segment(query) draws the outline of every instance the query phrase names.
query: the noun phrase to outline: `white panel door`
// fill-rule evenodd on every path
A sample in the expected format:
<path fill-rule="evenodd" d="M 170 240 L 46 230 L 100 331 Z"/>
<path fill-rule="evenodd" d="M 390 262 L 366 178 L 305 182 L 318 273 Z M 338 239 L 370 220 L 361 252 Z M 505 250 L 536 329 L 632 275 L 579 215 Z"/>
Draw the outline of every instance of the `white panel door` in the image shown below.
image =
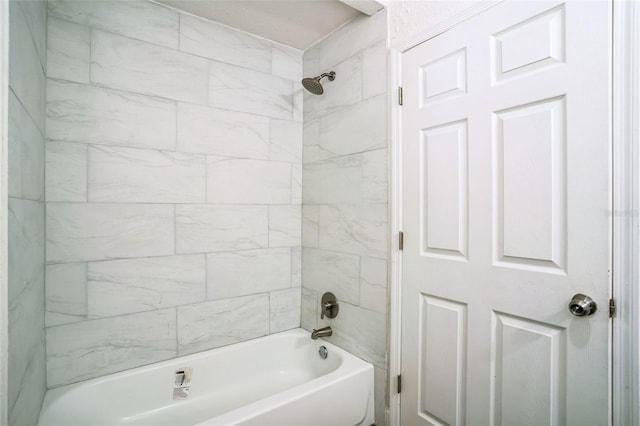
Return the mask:
<path fill-rule="evenodd" d="M 402 54 L 404 98 L 402 125 L 403 196 L 402 369 L 401 425 L 606 425 L 608 421 L 608 377 L 610 226 L 610 77 L 611 3 L 600 1 L 507 1 Z M 567 305 L 576 292 L 592 296 L 599 308 L 593 316 L 572 316 Z"/>

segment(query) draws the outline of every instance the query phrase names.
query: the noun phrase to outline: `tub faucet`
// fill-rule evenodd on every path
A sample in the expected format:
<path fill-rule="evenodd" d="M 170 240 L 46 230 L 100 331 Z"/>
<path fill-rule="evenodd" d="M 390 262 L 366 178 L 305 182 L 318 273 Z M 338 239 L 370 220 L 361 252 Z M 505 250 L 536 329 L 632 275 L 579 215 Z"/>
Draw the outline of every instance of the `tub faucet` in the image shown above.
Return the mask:
<path fill-rule="evenodd" d="M 318 329 L 314 329 L 311 334 L 311 338 L 314 340 L 318 339 L 320 337 L 327 337 L 332 335 L 332 331 L 330 326 L 329 326 Z"/>

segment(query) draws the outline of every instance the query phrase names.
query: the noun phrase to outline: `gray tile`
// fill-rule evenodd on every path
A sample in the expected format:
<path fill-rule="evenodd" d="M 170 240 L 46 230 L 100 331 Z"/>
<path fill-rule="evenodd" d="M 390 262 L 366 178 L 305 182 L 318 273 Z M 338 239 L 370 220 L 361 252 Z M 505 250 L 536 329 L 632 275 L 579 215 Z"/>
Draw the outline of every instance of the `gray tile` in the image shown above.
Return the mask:
<path fill-rule="evenodd" d="M 49 263 L 71 262 L 168 255 L 174 254 L 174 223 L 173 206 L 158 204 L 83 204 L 47 203 L 47 259 Z"/>
<path fill-rule="evenodd" d="M 321 43 L 318 43 L 304 51 L 303 56 L 303 73 L 305 77 L 312 77 L 318 75 L 323 72 L 320 67 Z"/>
<path fill-rule="evenodd" d="M 301 287 L 302 283 L 302 249 L 301 245 L 296 247 L 291 247 L 291 287 Z"/>
<path fill-rule="evenodd" d="M 298 82 L 303 78 L 302 74 L 303 68 L 303 52 L 299 50 L 286 46 L 278 44 L 274 44 L 272 48 L 272 59 L 271 72 L 275 75 Z"/>
<path fill-rule="evenodd" d="M 269 207 L 269 247 L 296 247 L 301 245 L 301 206 L 297 205 L 273 205 Z"/>
<path fill-rule="evenodd" d="M 293 104 L 292 119 L 297 122 L 302 123 L 304 119 L 304 90 L 302 86 L 298 82 L 294 81 L 293 84 Z"/>
<path fill-rule="evenodd" d="M 88 145 L 77 143 L 51 141 L 46 143 L 46 197 L 48 202 L 87 202 L 87 187 Z"/>
<path fill-rule="evenodd" d="M 303 146 L 318 146 L 320 139 L 320 119 L 315 119 L 317 120 L 305 121 L 303 131 Z"/>
<path fill-rule="evenodd" d="M 303 205 L 302 214 L 302 243 L 303 247 L 317 248 L 319 240 L 319 207 L 316 205 Z"/>
<path fill-rule="evenodd" d="M 48 5 L 50 15 L 75 22 L 83 25 L 101 29 L 164 46 L 176 49 L 178 48 L 178 12 L 149 1 L 137 0 L 118 1 L 100 0 L 87 1 L 83 0 L 49 0 Z"/>
<path fill-rule="evenodd" d="M 335 71 L 336 77 L 334 81 L 330 81 L 326 78 L 322 80 L 324 90 L 324 94 L 320 96 L 304 91 L 304 121 L 313 120 L 346 106 L 356 104 L 362 100 L 362 55 L 358 54 L 328 69 L 324 72 Z"/>
<path fill-rule="evenodd" d="M 42 361 L 43 357 L 44 333 L 43 327 L 44 323 L 44 279 L 42 264 L 40 264 L 37 277 L 33 277 L 21 290 L 18 294 L 11 290 L 12 280 L 10 276 L 10 296 L 8 306 L 8 383 L 10 383 L 8 395 L 8 401 L 10 409 L 10 417 L 14 418 L 29 417 L 29 413 L 22 412 L 27 402 L 38 404 L 33 395 L 21 395 L 22 392 L 33 393 L 37 395 L 42 395 L 44 384 L 44 371 L 39 366 L 34 364 Z M 9 263 L 9 275 L 14 264 Z"/>
<path fill-rule="evenodd" d="M 251 35 L 214 22 L 183 14 L 180 18 L 180 50 L 215 60 L 264 72 L 271 72 L 271 43 Z"/>
<path fill-rule="evenodd" d="M 302 159 L 302 142 L 303 138 L 302 131 L 302 124 L 293 121 L 275 120 L 271 120 L 271 130 L 270 159 L 276 161 L 282 161 L 296 163 L 301 163 Z"/>
<path fill-rule="evenodd" d="M 164 309 L 141 313 L 63 325 L 47 329 L 47 382 L 50 387 L 63 385 L 176 357 L 176 309 Z"/>
<path fill-rule="evenodd" d="M 174 102 L 92 86 L 48 80 L 47 91 L 47 137 L 52 140 L 112 145 L 118 145 L 173 150 L 175 146 L 176 118 L 176 107 Z"/>
<path fill-rule="evenodd" d="M 342 109 L 320 118 L 319 145 L 324 154 L 332 156 L 340 156 L 378 149 L 387 148 L 387 107 L 386 96 L 379 96 Z"/>
<path fill-rule="evenodd" d="M 11 42 L 9 46 L 9 85 L 39 129 L 44 129 L 45 76 L 42 58 L 36 47 L 36 43 L 30 29 L 46 32 L 46 28 L 37 28 L 32 25 L 39 25 L 30 19 L 34 17 L 30 14 L 28 19 L 18 1 L 12 1 L 10 5 L 11 12 L 9 16 L 9 38 Z M 36 3 L 35 8 L 39 7 Z"/>
<path fill-rule="evenodd" d="M 270 303 L 270 333 L 275 333 L 286 330 L 299 327 L 300 323 L 301 289 L 298 288 L 284 290 L 271 292 L 269 295 Z"/>
<path fill-rule="evenodd" d="M 386 258 L 387 252 L 387 235 L 388 231 L 387 220 L 387 204 L 364 204 L 358 205 L 348 204 L 319 205 L 319 247 L 323 249 L 332 250 L 381 258 Z"/>
<path fill-rule="evenodd" d="M 94 202 L 184 203 L 203 203 L 205 199 L 206 164 L 204 155 L 131 148 L 99 146 L 90 146 L 89 151 L 89 201 Z"/>
<path fill-rule="evenodd" d="M 361 172 L 362 160 L 361 155 L 353 155 L 349 156 L 339 157 L 305 165 L 304 170 L 304 176 L 303 197 L 305 204 L 348 203 L 360 203 L 362 195 L 361 189 L 362 181 L 362 170 Z"/>
<path fill-rule="evenodd" d="M 14 378 L 12 374 L 16 372 L 9 361 L 9 381 L 12 385 L 10 386 L 8 422 L 8 426 L 15 426 L 34 425 L 38 422 L 40 411 L 40 407 L 44 398 L 47 388 L 46 384 L 44 336 L 43 336 L 34 353 L 29 356 L 26 360 L 26 368 L 23 375 L 18 378 Z"/>
<path fill-rule="evenodd" d="M 324 158 L 322 155 L 319 145 L 313 145 L 307 146 L 306 144 L 303 148 L 303 164 L 309 164 L 317 162 Z"/>
<path fill-rule="evenodd" d="M 316 291 L 308 289 L 306 286 L 301 289 L 301 327 L 309 331 L 318 328 L 319 311 L 318 307 L 320 302 L 318 293 Z"/>
<path fill-rule="evenodd" d="M 92 29 L 91 54 L 91 81 L 97 84 L 123 90 L 200 104 L 206 104 L 207 98 L 208 60 L 163 47 Z"/>
<path fill-rule="evenodd" d="M 89 27 L 53 17 L 49 17 L 48 22 L 48 36 L 47 41 L 48 45 L 47 58 L 47 77 L 88 84 L 90 80 L 90 46 L 91 32 Z"/>
<path fill-rule="evenodd" d="M 178 103 L 177 151 L 200 153 L 232 157 L 262 159 L 269 159 L 269 119 L 262 116 L 195 105 Z"/>
<path fill-rule="evenodd" d="M 291 204 L 298 205 L 302 205 L 303 189 L 303 168 L 301 164 L 293 163 L 291 165 Z"/>
<path fill-rule="evenodd" d="M 339 314 L 336 318 L 320 320 L 318 326 L 331 325 L 334 334 L 326 339 L 330 342 L 367 361 L 382 369 L 386 368 L 386 353 L 387 331 L 385 315 L 353 305 L 345 301 L 341 301 Z M 336 295 L 340 302 L 340 296 Z"/>
<path fill-rule="evenodd" d="M 204 205 L 176 205 L 176 253 L 196 253 L 265 248 L 268 244 L 268 206 L 226 206 Z"/>
<path fill-rule="evenodd" d="M 388 164 L 388 152 L 387 148 L 368 152 L 362 154 L 362 196 L 364 202 L 375 203 L 388 203 L 388 177 L 389 173 Z"/>
<path fill-rule="evenodd" d="M 206 300 L 206 267 L 204 254 L 175 256 L 155 257 L 88 263 L 88 318 L 99 318 L 153 310 L 195 303 Z"/>
<path fill-rule="evenodd" d="M 386 259 L 378 259 L 365 256 L 361 256 L 360 279 L 360 306 L 364 308 L 385 314 L 387 311 L 388 298 L 387 293 L 387 263 Z"/>
<path fill-rule="evenodd" d="M 21 162 L 22 126 L 23 109 L 19 101 L 11 89 L 8 92 L 8 111 L 7 132 L 8 141 L 7 145 L 8 155 L 7 165 L 8 173 L 7 185 L 8 197 L 22 198 L 22 166 Z"/>
<path fill-rule="evenodd" d="M 46 265 L 46 317 L 45 322 L 47 327 L 82 321 L 86 319 L 87 315 L 87 267 L 86 263 L 70 263 L 64 264 Z"/>
<path fill-rule="evenodd" d="M 293 83 L 289 80 L 268 74 L 218 62 L 211 62 L 209 85 L 209 106 L 288 120 L 293 120 Z"/>
<path fill-rule="evenodd" d="M 24 113 L 22 123 L 22 134 L 20 159 L 21 163 L 21 174 L 22 196 L 23 198 L 35 200 L 44 200 L 45 192 L 45 148 L 43 135 L 26 113 Z"/>
<path fill-rule="evenodd" d="M 207 258 L 207 295 L 209 299 L 220 299 L 266 292 L 288 288 L 291 286 L 291 254 L 288 248 L 249 250 L 218 253 L 208 253 Z"/>
<path fill-rule="evenodd" d="M 18 5 L 18 7 L 22 13 L 31 34 L 42 67 L 46 66 L 47 48 L 47 1 L 43 0 L 17 0 L 13 2 Z"/>
<path fill-rule="evenodd" d="M 333 292 L 339 300 L 357 304 L 359 300 L 359 256 L 355 255 L 317 249 L 307 248 L 303 248 L 302 267 L 302 272 L 304 280 L 304 286 L 309 289 L 321 293 L 328 291 Z"/>
<path fill-rule="evenodd" d="M 8 280 L 9 284 L 8 291 L 9 305 L 20 300 L 22 294 L 31 287 L 38 286 L 44 298 L 43 280 L 44 268 L 44 249 L 45 233 L 44 220 L 45 210 L 44 203 L 34 201 L 12 198 L 8 198 Z"/>
<path fill-rule="evenodd" d="M 387 65 L 387 52 L 386 41 L 382 41 L 363 51 L 363 98 L 365 99 L 387 93 L 388 88 Z"/>
<path fill-rule="evenodd" d="M 9 179 L 8 184 L 9 196 L 34 200 L 44 200 L 44 137 L 28 113 L 10 90 L 9 101 L 9 139 L 8 143 L 9 155 L 8 167 L 9 171 Z"/>
<path fill-rule="evenodd" d="M 246 159 L 237 159 L 225 157 L 209 156 L 207 160 L 207 202 L 217 204 L 289 204 L 291 199 L 291 165 L 287 163 Z"/>
<path fill-rule="evenodd" d="M 266 335 L 269 333 L 269 300 L 266 294 L 206 302 L 177 308 L 178 328 L 178 353 L 183 355 L 231 344 Z"/>

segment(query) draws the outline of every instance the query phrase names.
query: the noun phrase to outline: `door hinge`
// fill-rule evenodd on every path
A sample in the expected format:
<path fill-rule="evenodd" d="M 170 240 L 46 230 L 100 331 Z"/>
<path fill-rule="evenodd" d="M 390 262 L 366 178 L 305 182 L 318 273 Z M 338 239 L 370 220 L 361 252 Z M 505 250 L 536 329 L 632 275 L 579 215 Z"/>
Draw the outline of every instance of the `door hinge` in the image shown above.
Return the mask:
<path fill-rule="evenodd" d="M 399 234 L 399 246 L 398 246 L 400 251 L 404 250 L 403 249 L 404 243 L 404 235 L 402 231 L 400 231 Z"/>
<path fill-rule="evenodd" d="M 403 87 L 399 86 L 398 89 L 398 103 L 401 107 L 403 104 Z"/>
<path fill-rule="evenodd" d="M 401 375 L 398 375 L 397 378 L 397 393 L 401 393 L 401 392 L 402 386 L 401 388 L 402 382 Z"/>
<path fill-rule="evenodd" d="M 615 299 L 611 298 L 609 301 L 609 318 L 612 318 L 616 313 L 617 308 L 616 306 Z"/>

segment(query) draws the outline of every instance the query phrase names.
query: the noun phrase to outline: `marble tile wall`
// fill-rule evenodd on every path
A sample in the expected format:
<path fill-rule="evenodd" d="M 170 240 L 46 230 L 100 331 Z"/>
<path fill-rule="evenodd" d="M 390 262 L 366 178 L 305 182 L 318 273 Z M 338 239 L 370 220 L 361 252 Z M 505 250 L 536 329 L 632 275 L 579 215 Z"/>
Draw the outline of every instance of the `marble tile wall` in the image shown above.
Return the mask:
<path fill-rule="evenodd" d="M 304 53 L 304 75 L 310 77 L 333 70 L 338 74 L 334 82 L 322 81 L 326 92 L 321 96 L 304 93 L 303 165 L 302 284 L 301 326 L 308 329 L 330 325 L 334 331 L 329 340 L 375 365 L 376 425 L 385 424 L 386 391 L 388 228 L 388 154 L 386 13 L 382 12 L 374 16 L 357 18 Z M 325 291 L 332 291 L 339 300 L 340 310 L 337 318 L 320 320 L 320 298 Z"/>
<path fill-rule="evenodd" d="M 36 424 L 46 388 L 45 361 L 44 300 L 45 296 L 44 278 L 45 266 L 45 187 L 44 183 L 45 161 L 44 125 L 45 121 L 45 81 L 46 69 L 47 19 L 46 2 L 37 0 L 11 0 L 9 4 L 10 31 L 9 36 L 9 66 L 8 177 L 8 252 L 8 318 L 9 322 L 8 343 L 8 425 L 13 426 L 28 426 Z"/>
<path fill-rule="evenodd" d="M 53 387 L 300 326 L 301 287 L 302 143 L 302 53 L 147 1 L 93 1 L 49 0 L 47 57 L 46 158 L 39 160 L 46 165 L 46 338 L 48 387 Z M 34 192 L 30 175 L 14 184 Z M 341 230 L 336 229 L 333 238 L 341 239 Z"/>

